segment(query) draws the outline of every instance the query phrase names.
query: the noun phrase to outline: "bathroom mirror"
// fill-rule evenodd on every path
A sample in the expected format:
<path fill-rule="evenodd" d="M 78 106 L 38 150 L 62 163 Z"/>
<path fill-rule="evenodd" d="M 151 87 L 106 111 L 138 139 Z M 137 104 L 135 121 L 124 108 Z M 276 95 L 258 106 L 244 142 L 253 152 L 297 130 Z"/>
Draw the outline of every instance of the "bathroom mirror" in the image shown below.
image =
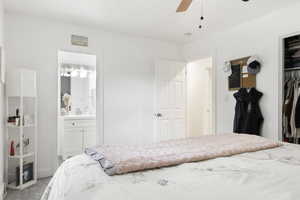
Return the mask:
<path fill-rule="evenodd" d="M 70 115 L 96 115 L 96 68 L 95 57 L 92 55 L 83 54 L 67 52 L 62 52 L 62 56 L 60 66 L 60 112 L 61 116 Z"/>
<path fill-rule="evenodd" d="M 73 156 L 83 153 L 86 148 L 90 148 L 97 145 L 96 104 L 96 56 L 94 55 L 70 52 L 63 51 L 59 51 L 58 56 L 58 123 L 58 147 L 58 158 L 59 164 L 63 161 Z"/>

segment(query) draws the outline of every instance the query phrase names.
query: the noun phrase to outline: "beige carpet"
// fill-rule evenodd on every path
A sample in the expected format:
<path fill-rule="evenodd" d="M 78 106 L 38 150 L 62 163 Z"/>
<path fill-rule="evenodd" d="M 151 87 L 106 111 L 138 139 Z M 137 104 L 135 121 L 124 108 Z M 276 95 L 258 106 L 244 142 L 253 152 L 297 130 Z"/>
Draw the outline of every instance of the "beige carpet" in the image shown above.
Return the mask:
<path fill-rule="evenodd" d="M 39 180 L 37 184 L 22 191 L 10 190 L 8 190 L 8 192 L 7 196 L 5 200 L 40 200 L 41 197 L 47 185 L 50 180 L 50 178 L 47 178 Z"/>

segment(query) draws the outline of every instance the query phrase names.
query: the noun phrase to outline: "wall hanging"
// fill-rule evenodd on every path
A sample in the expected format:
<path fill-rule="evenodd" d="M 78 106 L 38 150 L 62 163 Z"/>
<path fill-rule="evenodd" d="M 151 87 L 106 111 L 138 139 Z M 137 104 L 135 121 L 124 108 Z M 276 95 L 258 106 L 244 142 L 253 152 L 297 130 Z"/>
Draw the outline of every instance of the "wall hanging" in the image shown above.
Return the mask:
<path fill-rule="evenodd" d="M 255 88 L 256 86 L 256 74 L 261 71 L 260 70 L 261 66 L 261 61 L 258 57 L 254 56 L 248 56 L 250 57 L 245 57 L 225 62 L 225 66 L 223 70 L 226 74 L 231 73 L 228 77 L 228 85 L 229 91 L 235 91 L 240 89 L 241 88 Z"/>

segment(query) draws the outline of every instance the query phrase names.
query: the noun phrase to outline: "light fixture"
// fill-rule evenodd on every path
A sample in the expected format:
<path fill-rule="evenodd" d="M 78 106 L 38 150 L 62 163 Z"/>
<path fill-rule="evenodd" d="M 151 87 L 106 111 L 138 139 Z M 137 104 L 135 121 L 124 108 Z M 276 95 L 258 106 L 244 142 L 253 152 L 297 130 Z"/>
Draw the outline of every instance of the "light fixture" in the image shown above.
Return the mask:
<path fill-rule="evenodd" d="M 80 70 L 80 78 L 86 78 L 87 76 L 87 70 L 86 70 L 82 68 Z"/>
<path fill-rule="evenodd" d="M 77 77 L 79 75 L 78 70 L 72 70 L 71 75 L 73 77 Z"/>

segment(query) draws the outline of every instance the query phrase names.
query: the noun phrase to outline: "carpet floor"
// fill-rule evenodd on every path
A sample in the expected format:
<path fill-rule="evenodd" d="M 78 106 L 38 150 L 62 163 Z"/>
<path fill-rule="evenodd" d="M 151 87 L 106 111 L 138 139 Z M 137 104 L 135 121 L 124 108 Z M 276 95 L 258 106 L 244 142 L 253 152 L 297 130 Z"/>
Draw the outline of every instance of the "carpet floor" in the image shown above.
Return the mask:
<path fill-rule="evenodd" d="M 46 187 L 50 180 L 50 178 L 44 178 L 46 179 L 41 179 L 34 185 L 28 188 L 21 191 L 13 190 L 8 190 L 6 199 L 4 200 L 40 200 L 41 197 Z"/>

